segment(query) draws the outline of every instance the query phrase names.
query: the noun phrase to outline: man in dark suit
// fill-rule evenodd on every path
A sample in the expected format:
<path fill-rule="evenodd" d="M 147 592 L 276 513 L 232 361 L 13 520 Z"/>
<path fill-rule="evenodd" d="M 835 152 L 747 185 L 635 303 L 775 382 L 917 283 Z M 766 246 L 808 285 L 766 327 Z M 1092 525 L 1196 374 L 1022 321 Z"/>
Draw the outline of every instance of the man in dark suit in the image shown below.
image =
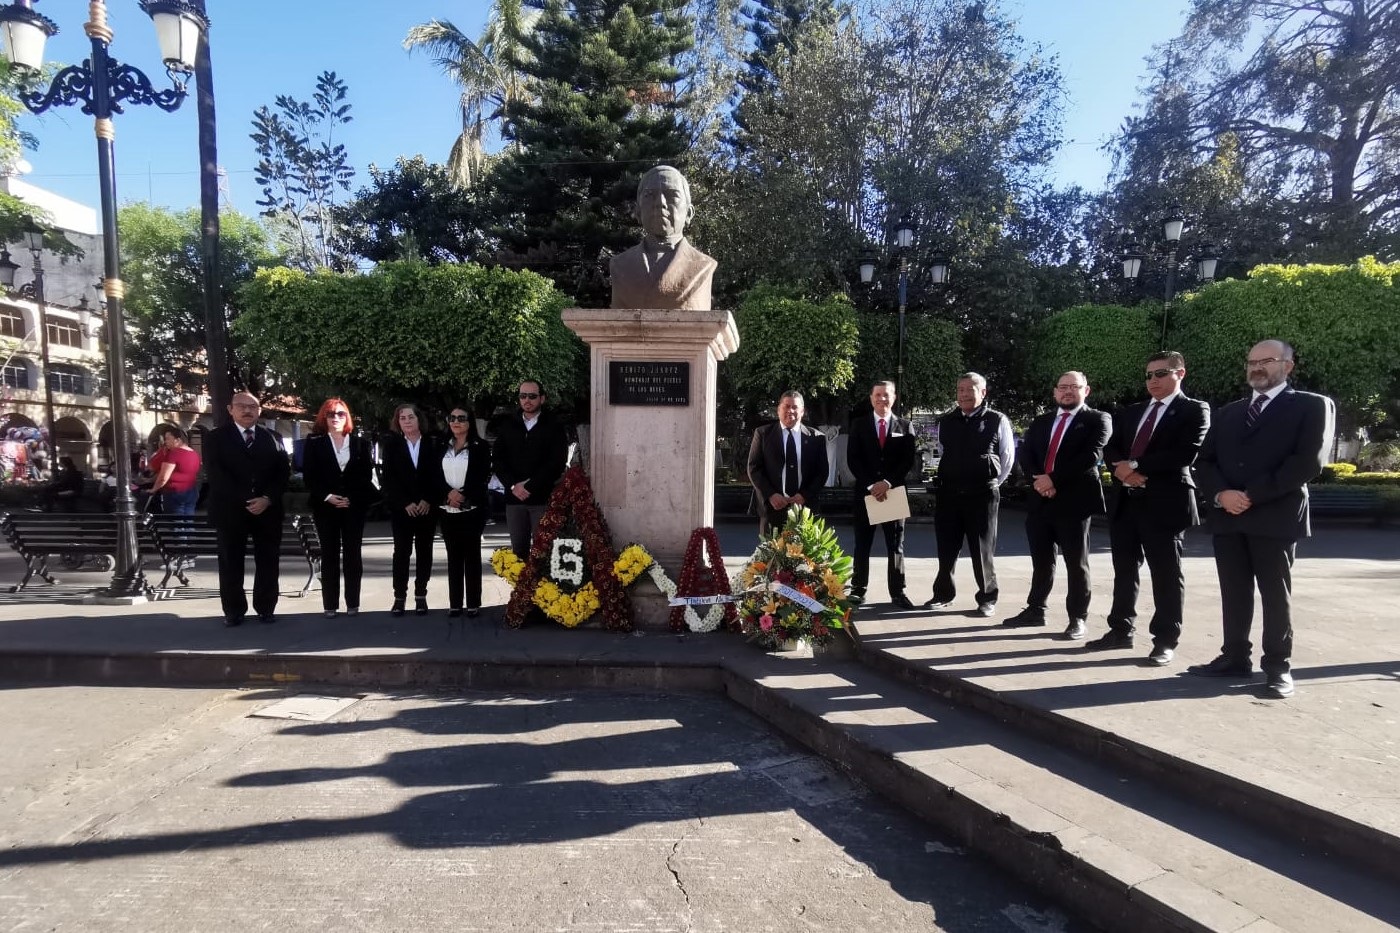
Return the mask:
<path fill-rule="evenodd" d="M 1181 353 L 1165 351 L 1153 355 L 1146 363 L 1146 383 L 1150 400 L 1121 409 L 1114 419 L 1114 431 L 1105 449 L 1103 458 L 1113 471 L 1113 496 L 1109 528 L 1114 571 L 1113 603 L 1108 616 L 1109 632 L 1085 645 L 1090 650 L 1129 649 L 1133 644 L 1140 567 L 1145 559 L 1151 573 L 1154 609 L 1149 629 L 1154 643 L 1146 663 L 1161 667 L 1172 661 L 1182 626 L 1185 586 L 1181 557 L 1185 529 L 1199 522 L 1194 481 L 1191 472 L 1210 423 L 1208 405 L 1185 396 L 1180 387 L 1187 370 Z"/>
<path fill-rule="evenodd" d="M 1188 668 L 1192 675 L 1251 678 L 1252 672 L 1250 633 L 1257 585 L 1262 609 L 1262 666 L 1267 678 L 1265 698 L 1286 698 L 1294 693 L 1290 662 L 1292 646 L 1291 605 L 1291 571 L 1298 538 L 1310 535 L 1310 515 L 1306 484 L 1322 471 L 1335 431 L 1335 406 L 1329 398 L 1291 389 L 1286 380 L 1295 367 L 1293 347 L 1280 340 L 1265 340 L 1252 347 L 1245 366 L 1252 396 L 1226 405 L 1216 415 L 1202 447 L 1200 472 L 1203 490 L 1212 505 L 1208 512 L 1220 587 L 1224 638 L 1220 655 L 1210 663 Z"/>
<path fill-rule="evenodd" d="M 998 530 L 1000 487 L 1009 476 L 1014 463 L 1015 441 L 1008 418 L 985 403 L 987 386 L 984 376 L 971 371 L 960 376 L 956 390 L 956 407 L 939 417 L 939 453 L 934 522 L 939 567 L 930 599 L 923 608 L 935 609 L 949 606 L 955 597 L 954 570 L 961 550 L 966 540 L 976 585 L 977 615 L 988 618 L 994 614 L 999 592 L 994 561 Z"/>
<path fill-rule="evenodd" d="M 500 423 L 492 455 L 495 474 L 506 490 L 506 521 L 512 549 L 520 559 L 527 560 L 535 528 L 545 512 L 552 492 L 567 467 L 569 447 L 568 435 L 563 424 L 544 408 L 547 396 L 538 380 L 524 380 L 518 387 L 519 415 L 506 418 Z"/>
<path fill-rule="evenodd" d="M 868 583 L 870 556 L 876 528 L 869 522 L 865 502 L 867 494 L 882 502 L 893 487 L 903 485 L 917 458 L 917 446 L 908 421 L 894 416 L 892 410 L 897 395 L 894 382 L 884 381 L 873 384 L 870 398 L 873 414 L 854 419 L 850 432 L 847 450 L 847 465 L 854 478 L 854 565 L 850 593 L 863 601 Z M 881 523 L 888 556 L 887 581 L 892 604 L 899 608 L 911 610 L 916 608 L 905 592 L 905 576 L 903 555 L 904 519 Z"/>
<path fill-rule="evenodd" d="M 778 421 L 755 429 L 748 457 L 748 474 L 761 504 L 759 534 L 764 537 L 770 529 L 783 527 L 790 506 L 804 506 L 814 510 L 828 478 L 829 466 L 826 435 L 802 423 L 805 408 L 803 396 L 799 392 L 790 390 L 781 396 L 777 409 Z"/>
<path fill-rule="evenodd" d="M 279 560 L 284 514 L 283 497 L 291 468 L 280 437 L 257 423 L 261 408 L 257 399 L 245 391 L 235 395 L 228 409 L 233 421 L 208 433 L 204 442 L 204 463 L 209 484 L 208 513 L 217 535 L 220 600 L 226 626 L 241 625 L 249 607 L 244 589 L 245 561 L 248 539 L 252 537 L 254 562 L 253 608 L 262 623 L 272 623 L 279 595 Z"/>
<path fill-rule="evenodd" d="M 1063 554 L 1068 576 L 1066 607 L 1070 622 L 1061 637 L 1072 640 L 1084 639 L 1087 631 L 1085 621 L 1091 598 L 1088 539 L 1091 516 L 1106 511 L 1097 465 L 1112 429 L 1109 416 L 1084 404 L 1091 390 L 1084 373 L 1067 371 L 1057 381 L 1054 394 L 1058 409 L 1033 421 L 1018 452 L 1018 461 L 1025 475 L 1032 479 L 1033 489 L 1027 504 L 1026 530 L 1032 562 L 1033 575 L 1026 608 L 1001 624 L 1012 628 L 1045 626 L 1047 601 L 1054 582 L 1056 547 Z"/>

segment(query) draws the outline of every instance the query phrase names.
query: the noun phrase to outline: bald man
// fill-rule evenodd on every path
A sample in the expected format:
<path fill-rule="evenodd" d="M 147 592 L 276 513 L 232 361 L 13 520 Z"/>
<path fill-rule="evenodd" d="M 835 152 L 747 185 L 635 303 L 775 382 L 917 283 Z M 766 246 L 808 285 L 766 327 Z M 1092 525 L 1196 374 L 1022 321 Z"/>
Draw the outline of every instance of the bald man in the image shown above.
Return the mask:
<path fill-rule="evenodd" d="M 283 498 L 290 472 L 290 463 L 279 435 L 258 423 L 261 408 L 256 396 L 240 391 L 228 407 L 232 422 L 208 432 L 203 445 L 204 462 L 210 487 L 207 514 L 217 533 L 220 600 L 226 626 L 242 625 L 249 605 L 244 588 L 246 548 L 251 538 L 255 565 L 252 607 L 262 623 L 272 623 L 279 596 L 279 558 L 283 526 Z"/>

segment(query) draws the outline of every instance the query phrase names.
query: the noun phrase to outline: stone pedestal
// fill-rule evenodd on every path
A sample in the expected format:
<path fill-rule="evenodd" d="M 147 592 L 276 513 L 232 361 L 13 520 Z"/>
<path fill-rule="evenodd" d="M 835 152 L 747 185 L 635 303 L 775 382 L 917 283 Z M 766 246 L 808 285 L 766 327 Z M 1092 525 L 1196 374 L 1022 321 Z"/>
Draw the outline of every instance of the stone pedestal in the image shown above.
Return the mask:
<path fill-rule="evenodd" d="M 646 546 L 675 580 L 690 534 L 695 528 L 713 524 L 716 441 L 716 364 L 738 348 L 739 338 L 732 315 L 723 310 L 566 309 L 562 321 L 590 345 L 592 390 L 588 471 L 595 495 L 602 507 L 617 550 L 634 541 Z M 627 404 L 649 389 L 640 375 L 637 385 L 613 398 L 612 364 L 638 363 L 637 372 L 665 369 L 664 364 L 687 364 L 686 404 Z M 638 601 L 638 622 L 654 627 L 649 599 L 647 609 Z M 681 385 L 659 393 L 674 402 Z M 645 580 L 637 587 L 652 588 Z"/>

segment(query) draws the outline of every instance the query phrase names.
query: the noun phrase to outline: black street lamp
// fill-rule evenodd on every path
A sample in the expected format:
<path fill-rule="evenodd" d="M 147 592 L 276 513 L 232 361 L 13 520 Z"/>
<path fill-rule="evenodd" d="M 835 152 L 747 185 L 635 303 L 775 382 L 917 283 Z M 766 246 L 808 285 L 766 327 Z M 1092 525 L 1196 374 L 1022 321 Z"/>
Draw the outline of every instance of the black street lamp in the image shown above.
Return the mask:
<path fill-rule="evenodd" d="M 99 599 L 126 602 L 144 601 L 146 592 L 136 540 L 136 511 L 130 489 L 130 442 L 125 373 L 124 319 L 121 304 L 124 293 L 119 261 L 113 115 L 123 112 L 123 104 L 151 104 L 169 112 L 179 108 L 186 94 L 185 77 L 193 71 L 198 44 L 209 23 L 201 8 L 188 0 L 140 0 L 141 9 L 152 17 L 172 88 L 157 92 L 143 73 L 110 57 L 109 47 L 113 37 L 103 0 L 89 0 L 89 19 L 83 27 L 91 42 L 91 57 L 80 65 L 67 66 L 57 73 L 46 92 L 22 89 L 16 94 L 28 109 L 38 115 L 55 105 L 77 105 L 95 120 L 102 217 L 109 377 L 117 495 L 115 505 L 119 533 L 112 580 Z M 0 10 L 0 34 L 5 52 L 19 74 L 32 76 L 42 69 L 44 42 L 58 32 L 57 24 L 33 10 L 33 0 L 16 0 Z"/>
<path fill-rule="evenodd" d="M 1165 348 L 1168 326 L 1170 304 L 1175 296 L 1175 279 L 1180 260 L 1179 247 L 1185 227 L 1185 220 L 1180 209 L 1173 206 L 1162 223 L 1163 241 L 1161 248 L 1166 264 L 1161 346 Z M 1121 258 L 1124 279 L 1131 283 L 1138 281 L 1146 256 L 1141 245 L 1134 242 L 1126 246 Z M 1196 262 L 1197 273 L 1201 281 L 1209 282 L 1214 280 L 1219 258 L 1213 245 L 1206 242 L 1199 247 Z"/>
<path fill-rule="evenodd" d="M 910 272 L 909 255 L 915 243 L 915 228 L 911 216 L 906 212 L 900 219 L 895 229 L 895 245 L 898 261 L 898 332 L 897 385 L 896 403 L 905 391 L 904 372 L 908 281 Z M 879 255 L 874 249 L 867 249 L 862 255 L 859 270 L 862 284 L 868 285 L 873 281 Z M 931 281 L 938 285 L 947 284 L 950 263 L 946 257 L 937 256 L 931 261 Z"/>
<path fill-rule="evenodd" d="M 25 244 L 33 256 L 33 279 L 15 289 L 14 282 L 16 273 L 20 267 L 11 258 L 7 248 L 0 247 L 0 285 L 7 290 L 13 289 L 18 296 L 34 301 L 37 309 L 37 327 L 40 337 L 40 350 L 44 371 L 45 404 L 51 472 L 57 464 L 57 442 L 49 344 L 43 267 L 40 260 L 43 247 L 43 232 L 36 227 L 30 227 L 25 233 Z"/>

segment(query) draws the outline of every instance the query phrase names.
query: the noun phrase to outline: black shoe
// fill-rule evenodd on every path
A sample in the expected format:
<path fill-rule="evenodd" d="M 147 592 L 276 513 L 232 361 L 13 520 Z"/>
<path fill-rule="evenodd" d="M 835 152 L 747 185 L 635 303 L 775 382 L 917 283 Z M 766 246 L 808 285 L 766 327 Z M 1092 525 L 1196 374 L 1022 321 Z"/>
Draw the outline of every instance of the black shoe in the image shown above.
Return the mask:
<path fill-rule="evenodd" d="M 917 607 L 912 602 L 904 593 L 900 593 L 893 596 L 890 603 L 897 608 L 905 610 L 916 610 Z"/>
<path fill-rule="evenodd" d="M 1020 612 L 1006 619 L 1000 624 L 1004 627 L 1014 628 L 1029 627 L 1042 627 L 1046 625 L 1044 611 L 1028 607 Z"/>
<path fill-rule="evenodd" d="M 463 611 L 459 608 L 450 608 L 447 613 L 447 616 L 451 618 L 456 618 L 461 617 Z"/>
<path fill-rule="evenodd" d="M 1263 694 L 1265 698 L 1280 699 L 1291 697 L 1295 692 L 1293 680 L 1290 673 L 1289 672 L 1267 674 L 1267 683 Z"/>
<path fill-rule="evenodd" d="M 1087 627 L 1084 619 L 1073 618 L 1069 622 L 1065 630 L 1061 633 L 1060 638 L 1064 640 L 1080 640 L 1086 637 L 1087 633 Z"/>
<path fill-rule="evenodd" d="M 1085 643 L 1084 649 L 1094 651 L 1128 649 L 1132 649 L 1134 639 L 1131 633 L 1112 630 L 1102 636 Z"/>
<path fill-rule="evenodd" d="M 426 598 L 415 598 L 415 615 L 422 616 L 427 615 L 429 610 Z"/>
<path fill-rule="evenodd" d="M 863 588 L 852 588 L 849 592 L 850 599 L 858 603 L 862 603 L 864 602 L 866 590 Z"/>
<path fill-rule="evenodd" d="M 235 617 L 227 617 L 223 620 L 223 624 L 227 627 L 234 627 L 242 625 L 244 621 L 244 617 L 240 616 Z"/>
<path fill-rule="evenodd" d="M 393 601 L 390 612 L 392 616 L 398 617 L 404 615 L 405 609 L 405 600 L 400 598 Z"/>
<path fill-rule="evenodd" d="M 1187 673 L 1197 676 L 1216 677 L 1252 677 L 1253 673 L 1252 664 L 1249 659 L 1239 659 L 1222 654 L 1208 664 L 1194 665 L 1187 668 Z"/>
<path fill-rule="evenodd" d="M 477 618 L 480 614 L 480 610 L 477 608 L 469 608 L 464 612 L 468 618 Z"/>
<path fill-rule="evenodd" d="M 359 612 L 359 608 L 356 606 L 350 606 L 345 610 L 347 616 L 357 616 Z"/>
<path fill-rule="evenodd" d="M 338 614 L 337 610 L 332 609 L 328 609 L 323 612 L 323 616 L 326 618 L 336 618 Z"/>
<path fill-rule="evenodd" d="M 263 613 L 259 614 L 259 622 L 263 624 L 271 624 L 275 622 L 274 614 L 269 612 L 270 613 Z"/>
<path fill-rule="evenodd" d="M 943 609 L 947 608 L 951 605 L 951 601 L 947 600 L 941 600 L 935 597 L 930 599 L 923 604 L 921 608 L 928 609 Z"/>
<path fill-rule="evenodd" d="M 978 616 L 988 618 L 994 615 L 996 610 L 996 602 L 987 602 L 985 603 L 979 603 L 974 613 Z"/>
<path fill-rule="evenodd" d="M 1174 648 L 1163 646 L 1154 646 L 1147 658 L 1145 663 L 1149 666 L 1155 666 L 1160 667 L 1168 665 L 1174 658 Z"/>

